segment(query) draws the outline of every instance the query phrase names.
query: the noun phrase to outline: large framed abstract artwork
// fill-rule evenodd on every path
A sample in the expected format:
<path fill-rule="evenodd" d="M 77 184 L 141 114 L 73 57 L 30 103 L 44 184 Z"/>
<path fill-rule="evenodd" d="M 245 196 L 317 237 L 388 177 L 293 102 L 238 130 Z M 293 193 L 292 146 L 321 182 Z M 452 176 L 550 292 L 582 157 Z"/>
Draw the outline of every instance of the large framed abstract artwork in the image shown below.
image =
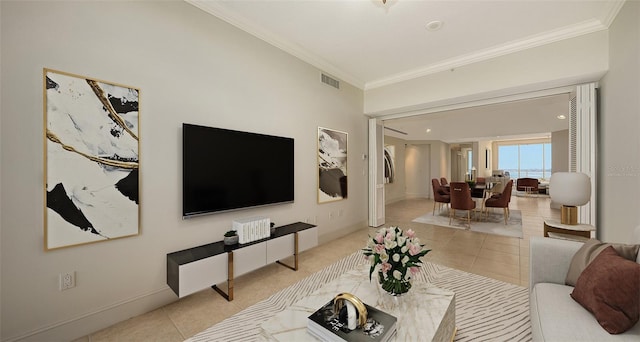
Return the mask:
<path fill-rule="evenodd" d="M 44 68 L 43 72 L 44 98 L 44 185 L 45 190 L 44 227 L 45 250 L 49 250 L 137 235 L 139 230 L 139 89 Z"/>
<path fill-rule="evenodd" d="M 345 199 L 347 198 L 348 183 L 347 180 L 347 142 L 348 137 L 347 133 L 322 127 L 318 127 L 318 203 L 323 203 Z"/>

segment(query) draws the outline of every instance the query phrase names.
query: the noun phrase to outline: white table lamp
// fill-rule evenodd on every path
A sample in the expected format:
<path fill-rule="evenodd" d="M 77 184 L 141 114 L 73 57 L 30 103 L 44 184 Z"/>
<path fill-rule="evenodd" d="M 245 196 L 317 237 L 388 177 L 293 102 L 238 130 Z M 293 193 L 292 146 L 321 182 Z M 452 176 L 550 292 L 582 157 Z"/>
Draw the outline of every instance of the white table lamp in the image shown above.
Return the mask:
<path fill-rule="evenodd" d="M 561 214 L 561 224 L 575 225 L 578 224 L 577 219 L 577 207 L 588 203 L 591 196 L 591 184 L 589 176 L 583 173 L 573 172 L 557 172 L 552 174 L 549 183 L 549 193 L 552 200 L 562 205 Z"/>

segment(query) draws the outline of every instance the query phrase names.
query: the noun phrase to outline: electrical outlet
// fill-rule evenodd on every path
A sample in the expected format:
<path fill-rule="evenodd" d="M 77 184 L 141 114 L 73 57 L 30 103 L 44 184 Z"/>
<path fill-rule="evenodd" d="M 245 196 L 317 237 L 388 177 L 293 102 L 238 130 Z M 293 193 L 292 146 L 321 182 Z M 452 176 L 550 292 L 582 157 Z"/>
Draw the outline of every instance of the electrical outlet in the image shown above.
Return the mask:
<path fill-rule="evenodd" d="M 76 283 L 75 275 L 75 271 L 71 271 L 73 272 L 60 273 L 59 278 L 59 290 L 61 291 L 69 289 L 75 287 Z"/>

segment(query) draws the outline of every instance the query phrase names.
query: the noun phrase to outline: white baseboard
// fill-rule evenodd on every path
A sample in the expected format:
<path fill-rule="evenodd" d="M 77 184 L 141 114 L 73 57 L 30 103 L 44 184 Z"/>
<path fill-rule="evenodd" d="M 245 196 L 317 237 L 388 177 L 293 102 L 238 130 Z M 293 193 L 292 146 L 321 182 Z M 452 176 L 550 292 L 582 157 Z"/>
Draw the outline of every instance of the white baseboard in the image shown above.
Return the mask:
<path fill-rule="evenodd" d="M 431 198 L 427 192 L 427 194 L 423 193 L 406 193 L 406 199 L 423 198 L 427 198 L 427 199 Z"/>
<path fill-rule="evenodd" d="M 392 204 L 397 202 L 402 201 L 406 199 L 406 195 L 404 196 L 397 197 L 395 198 L 391 198 L 386 200 L 385 205 Z"/>
<path fill-rule="evenodd" d="M 12 341 L 70 341 L 85 336 L 103 329 L 125 320 L 154 310 L 177 300 L 178 299 L 174 292 L 167 286 L 163 288 L 125 300 L 110 305 L 68 320 L 63 321 L 48 325 L 26 333 L 6 339 L 5 342 Z"/>

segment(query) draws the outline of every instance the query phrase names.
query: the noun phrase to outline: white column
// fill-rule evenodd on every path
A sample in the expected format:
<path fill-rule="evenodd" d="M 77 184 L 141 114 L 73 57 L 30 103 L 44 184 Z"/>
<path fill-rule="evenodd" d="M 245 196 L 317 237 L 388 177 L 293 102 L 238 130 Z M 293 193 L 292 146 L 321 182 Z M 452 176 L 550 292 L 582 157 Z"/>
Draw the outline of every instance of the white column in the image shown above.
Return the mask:
<path fill-rule="evenodd" d="M 376 227 L 383 225 L 385 222 L 385 209 L 384 186 L 384 169 L 383 147 L 384 143 L 383 126 L 377 119 L 373 118 L 369 120 L 369 226 Z"/>
<path fill-rule="evenodd" d="M 596 183 L 597 179 L 596 168 L 596 128 L 597 106 L 597 93 L 596 82 L 577 86 L 576 93 L 576 114 L 573 122 L 570 122 L 570 135 L 573 139 L 573 133 L 575 133 L 575 170 L 570 170 L 587 174 L 591 179 L 591 198 L 589 203 L 579 208 L 579 222 L 583 224 L 595 224 L 596 220 Z"/>

